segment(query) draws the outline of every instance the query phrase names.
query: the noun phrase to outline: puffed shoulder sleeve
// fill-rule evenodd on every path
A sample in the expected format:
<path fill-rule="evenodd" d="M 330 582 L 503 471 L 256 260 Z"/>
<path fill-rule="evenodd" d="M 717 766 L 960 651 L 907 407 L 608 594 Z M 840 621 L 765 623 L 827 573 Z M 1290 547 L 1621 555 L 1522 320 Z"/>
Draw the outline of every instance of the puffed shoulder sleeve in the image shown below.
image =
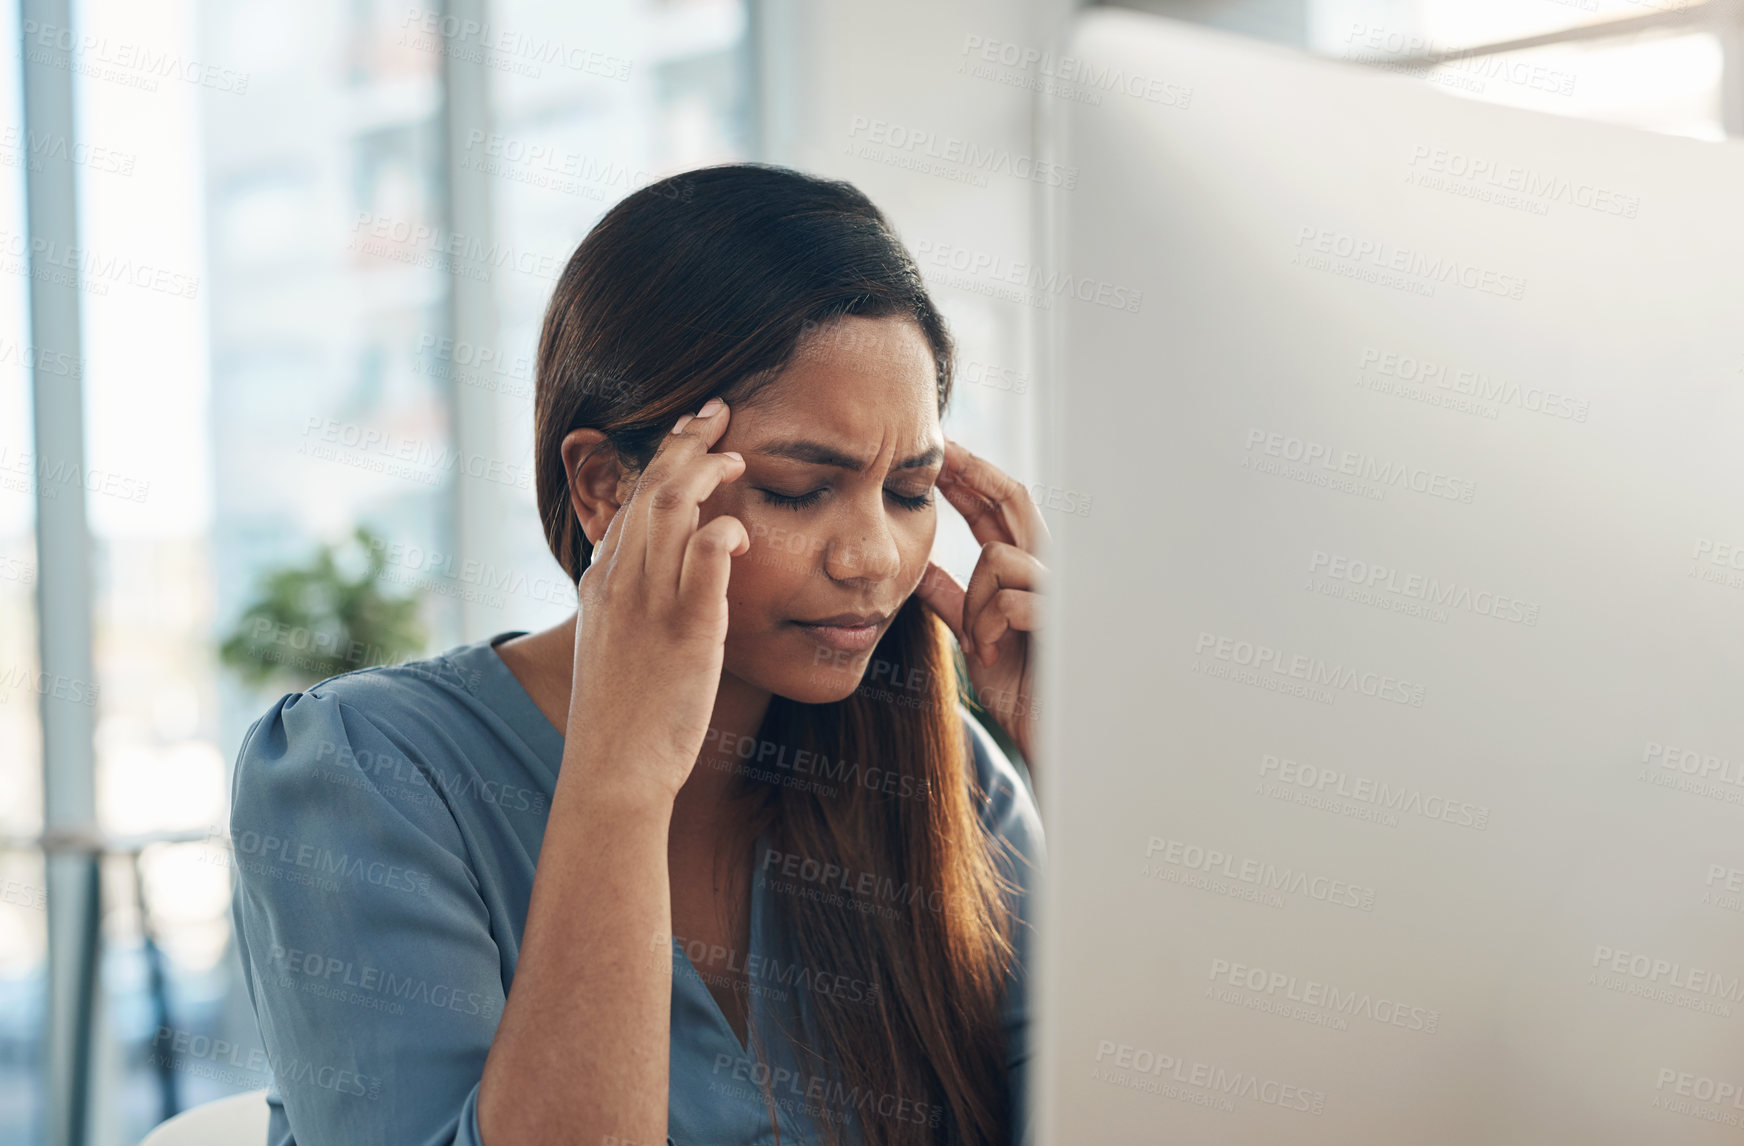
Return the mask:
<path fill-rule="evenodd" d="M 285 696 L 251 726 L 238 756 L 233 783 L 230 841 L 236 877 L 233 911 L 239 952 L 271 1072 L 269 1146 L 348 1144 L 480 1146 L 476 1110 L 484 1063 L 505 1002 L 501 958 L 460 830 L 434 784 L 406 781 L 433 774 L 427 753 L 395 731 L 390 714 L 364 711 L 318 689 Z"/>
<path fill-rule="evenodd" d="M 1014 941 L 1017 961 L 1007 985 L 1003 1009 L 1006 1033 L 1012 1109 L 1012 1141 L 1022 1146 L 1032 1141 L 1028 1100 L 1028 1067 L 1030 1059 L 1030 953 L 1033 948 L 1032 904 L 1034 887 L 1045 861 L 1045 839 L 1038 807 L 1028 784 L 991 735 L 964 706 L 960 710 L 970 742 L 982 799 L 981 818 L 994 842 L 996 859 L 1017 890 Z"/>

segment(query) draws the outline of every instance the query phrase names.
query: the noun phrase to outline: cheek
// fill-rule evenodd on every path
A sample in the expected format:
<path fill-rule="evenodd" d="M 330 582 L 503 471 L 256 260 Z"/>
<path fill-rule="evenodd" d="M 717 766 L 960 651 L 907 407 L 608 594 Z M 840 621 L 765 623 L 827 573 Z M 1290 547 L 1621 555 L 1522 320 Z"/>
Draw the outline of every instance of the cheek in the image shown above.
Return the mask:
<path fill-rule="evenodd" d="M 898 534 L 898 543 L 902 553 L 902 576 L 906 595 L 912 592 L 923 575 L 932 553 L 937 529 L 938 517 L 936 507 L 914 513 L 916 520 Z"/>
<path fill-rule="evenodd" d="M 820 564 L 821 542 L 819 536 L 805 525 L 806 517 L 785 508 L 758 503 L 754 497 L 736 514 L 746 529 L 750 547 L 742 560 L 750 560 L 760 568 L 767 570 L 771 580 L 797 582 L 813 574 Z"/>
<path fill-rule="evenodd" d="M 807 550 L 810 540 L 793 522 L 793 515 L 777 508 L 755 505 L 755 499 L 738 498 L 730 505 L 704 506 L 704 520 L 727 512 L 738 518 L 746 531 L 750 546 L 744 554 L 733 558 L 728 588 L 730 634 L 750 636 L 767 630 L 771 617 L 786 616 L 795 601 L 801 599 L 808 576 L 815 563 L 815 555 Z M 728 499 L 723 494 L 716 494 L 725 503 Z"/>
<path fill-rule="evenodd" d="M 749 491 L 729 485 L 720 487 L 699 505 L 699 528 L 719 516 L 728 515 L 737 518 L 745 530 L 750 544 L 750 551 L 743 557 L 734 559 L 736 571 L 739 563 L 758 555 L 760 550 L 766 547 L 772 531 L 765 508 L 758 505 L 754 496 L 747 496 Z"/>

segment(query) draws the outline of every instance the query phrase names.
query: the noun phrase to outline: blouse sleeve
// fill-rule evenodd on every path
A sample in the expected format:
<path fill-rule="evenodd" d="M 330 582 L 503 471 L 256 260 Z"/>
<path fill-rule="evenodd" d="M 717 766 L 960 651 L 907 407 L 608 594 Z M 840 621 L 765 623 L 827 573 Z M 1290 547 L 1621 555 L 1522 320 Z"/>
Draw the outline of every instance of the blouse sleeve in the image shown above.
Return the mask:
<path fill-rule="evenodd" d="M 1023 1146 L 1033 1142 L 1028 1095 L 1028 1067 L 1030 1060 L 1030 953 L 1033 948 L 1032 891 L 1045 861 L 1045 840 L 1038 808 L 1027 783 L 979 721 L 965 707 L 961 711 L 969 730 L 977 775 L 983 791 L 982 820 L 994 838 L 1005 875 L 1018 887 L 1015 935 L 1016 964 L 1007 986 L 1003 1010 L 1007 1042 L 1011 1100 L 1012 1143 Z"/>
<path fill-rule="evenodd" d="M 271 1071 L 269 1146 L 323 1146 L 334 1143 L 481 1146 L 476 1107 L 484 1063 L 505 1002 L 502 961 L 458 825 L 434 786 L 377 783 L 383 759 L 429 774 L 429 762 L 389 726 L 331 695 L 309 692 L 286 695 L 250 727 L 236 763 L 230 832 L 236 875 L 233 913 L 242 965 Z"/>

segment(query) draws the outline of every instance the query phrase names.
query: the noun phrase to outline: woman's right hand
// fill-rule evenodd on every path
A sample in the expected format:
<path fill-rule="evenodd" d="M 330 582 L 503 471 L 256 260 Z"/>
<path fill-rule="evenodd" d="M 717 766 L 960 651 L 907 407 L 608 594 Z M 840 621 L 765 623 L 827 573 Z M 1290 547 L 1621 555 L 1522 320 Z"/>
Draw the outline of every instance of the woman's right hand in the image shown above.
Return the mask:
<path fill-rule="evenodd" d="M 721 483 L 738 479 L 746 465 L 738 452 L 709 452 L 725 431 L 731 414 L 719 399 L 710 399 L 698 413 L 667 434 L 612 519 L 579 582 L 574 669 L 563 772 L 577 765 L 591 790 L 607 790 L 635 799 L 674 800 L 703 747 L 719 685 L 728 625 L 727 589 L 733 557 L 749 551 L 749 535 L 739 518 L 723 514 L 698 527 L 701 505 Z"/>
<path fill-rule="evenodd" d="M 561 767 L 539 853 L 516 970 L 479 1084 L 476 1121 L 485 1140 L 498 1144 L 666 1140 L 670 1091 L 671 961 L 648 959 L 649 941 L 671 936 L 669 833 L 675 799 L 700 754 L 713 713 L 724 661 L 731 557 L 749 551 L 749 536 L 738 518 L 721 514 L 699 528 L 701 505 L 716 488 L 742 475 L 745 461 L 736 454 L 710 452 L 729 422 L 726 408 L 708 409 L 667 435 L 612 518 L 578 584 L 574 671 Z"/>

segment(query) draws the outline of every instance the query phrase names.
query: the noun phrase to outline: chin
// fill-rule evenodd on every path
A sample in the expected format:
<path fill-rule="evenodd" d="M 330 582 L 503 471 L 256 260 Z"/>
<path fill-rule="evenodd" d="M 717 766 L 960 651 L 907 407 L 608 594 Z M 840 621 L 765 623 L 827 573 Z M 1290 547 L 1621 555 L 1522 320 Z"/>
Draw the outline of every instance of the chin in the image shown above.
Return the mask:
<path fill-rule="evenodd" d="M 894 617 L 872 647 L 856 651 L 829 648 L 802 634 L 795 641 L 793 629 L 776 640 L 728 648 L 729 659 L 738 661 L 744 667 L 735 674 L 774 695 L 799 703 L 813 705 L 838 703 L 851 697 L 867 680 L 868 673 L 889 644 L 890 631 L 898 622 Z"/>
<path fill-rule="evenodd" d="M 840 665 L 833 662 L 826 662 L 815 667 L 808 665 L 772 685 L 770 691 L 795 702 L 807 704 L 826 704 L 839 702 L 851 696 L 863 681 L 866 664 L 870 659 L 868 654 L 853 665 Z"/>

